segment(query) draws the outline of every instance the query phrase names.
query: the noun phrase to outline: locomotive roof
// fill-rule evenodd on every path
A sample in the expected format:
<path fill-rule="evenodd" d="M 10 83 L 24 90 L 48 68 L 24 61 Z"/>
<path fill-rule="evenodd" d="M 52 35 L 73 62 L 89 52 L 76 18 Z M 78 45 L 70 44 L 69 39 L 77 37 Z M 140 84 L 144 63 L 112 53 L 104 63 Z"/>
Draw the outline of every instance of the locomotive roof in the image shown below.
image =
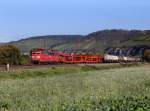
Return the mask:
<path fill-rule="evenodd" d="M 42 48 L 38 48 L 40 49 L 35 49 L 31 50 L 35 52 L 36 51 L 44 51 L 46 49 Z"/>

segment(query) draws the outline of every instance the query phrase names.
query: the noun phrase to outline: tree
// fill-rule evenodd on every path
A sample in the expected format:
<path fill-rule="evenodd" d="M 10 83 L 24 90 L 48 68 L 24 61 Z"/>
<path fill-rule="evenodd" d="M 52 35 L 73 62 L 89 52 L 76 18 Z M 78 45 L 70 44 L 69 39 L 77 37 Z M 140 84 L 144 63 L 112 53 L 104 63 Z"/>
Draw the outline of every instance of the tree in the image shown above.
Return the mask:
<path fill-rule="evenodd" d="M 150 62 L 150 49 L 147 49 L 144 54 L 144 59 L 149 62 Z"/>
<path fill-rule="evenodd" d="M 19 64 L 20 56 L 21 58 L 21 53 L 19 49 L 15 46 L 11 45 L 2 45 L 4 46 L 0 46 L 0 64 L 4 64 L 17 65 Z"/>

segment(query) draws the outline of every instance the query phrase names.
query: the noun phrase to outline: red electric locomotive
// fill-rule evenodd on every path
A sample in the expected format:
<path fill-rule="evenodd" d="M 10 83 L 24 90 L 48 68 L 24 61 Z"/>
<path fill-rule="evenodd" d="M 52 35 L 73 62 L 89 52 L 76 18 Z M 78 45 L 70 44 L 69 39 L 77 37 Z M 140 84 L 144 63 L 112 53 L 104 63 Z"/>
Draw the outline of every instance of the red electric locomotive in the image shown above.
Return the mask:
<path fill-rule="evenodd" d="M 47 51 L 44 49 L 36 49 L 38 50 L 33 50 L 32 53 L 32 62 L 33 64 L 48 63 L 55 63 L 62 62 L 60 60 L 60 56 L 55 52 L 51 51 Z"/>

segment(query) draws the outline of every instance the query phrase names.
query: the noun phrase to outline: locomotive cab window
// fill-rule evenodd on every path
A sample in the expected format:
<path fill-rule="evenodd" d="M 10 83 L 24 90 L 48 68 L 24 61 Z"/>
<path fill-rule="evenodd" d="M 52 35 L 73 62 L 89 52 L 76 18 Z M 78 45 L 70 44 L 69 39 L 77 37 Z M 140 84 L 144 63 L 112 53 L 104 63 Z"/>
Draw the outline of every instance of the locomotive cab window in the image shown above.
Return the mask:
<path fill-rule="evenodd" d="M 41 54 L 41 52 L 32 52 L 32 54 Z"/>

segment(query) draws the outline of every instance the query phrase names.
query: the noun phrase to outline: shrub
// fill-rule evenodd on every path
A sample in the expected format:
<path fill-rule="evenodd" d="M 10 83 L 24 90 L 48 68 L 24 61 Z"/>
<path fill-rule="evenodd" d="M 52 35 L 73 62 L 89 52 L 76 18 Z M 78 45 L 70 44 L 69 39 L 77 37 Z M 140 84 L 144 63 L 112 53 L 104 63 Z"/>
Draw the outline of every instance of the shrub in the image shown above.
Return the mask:
<path fill-rule="evenodd" d="M 21 55 L 19 64 L 22 65 L 26 65 L 31 63 L 31 61 L 30 56 L 26 55 Z"/>

